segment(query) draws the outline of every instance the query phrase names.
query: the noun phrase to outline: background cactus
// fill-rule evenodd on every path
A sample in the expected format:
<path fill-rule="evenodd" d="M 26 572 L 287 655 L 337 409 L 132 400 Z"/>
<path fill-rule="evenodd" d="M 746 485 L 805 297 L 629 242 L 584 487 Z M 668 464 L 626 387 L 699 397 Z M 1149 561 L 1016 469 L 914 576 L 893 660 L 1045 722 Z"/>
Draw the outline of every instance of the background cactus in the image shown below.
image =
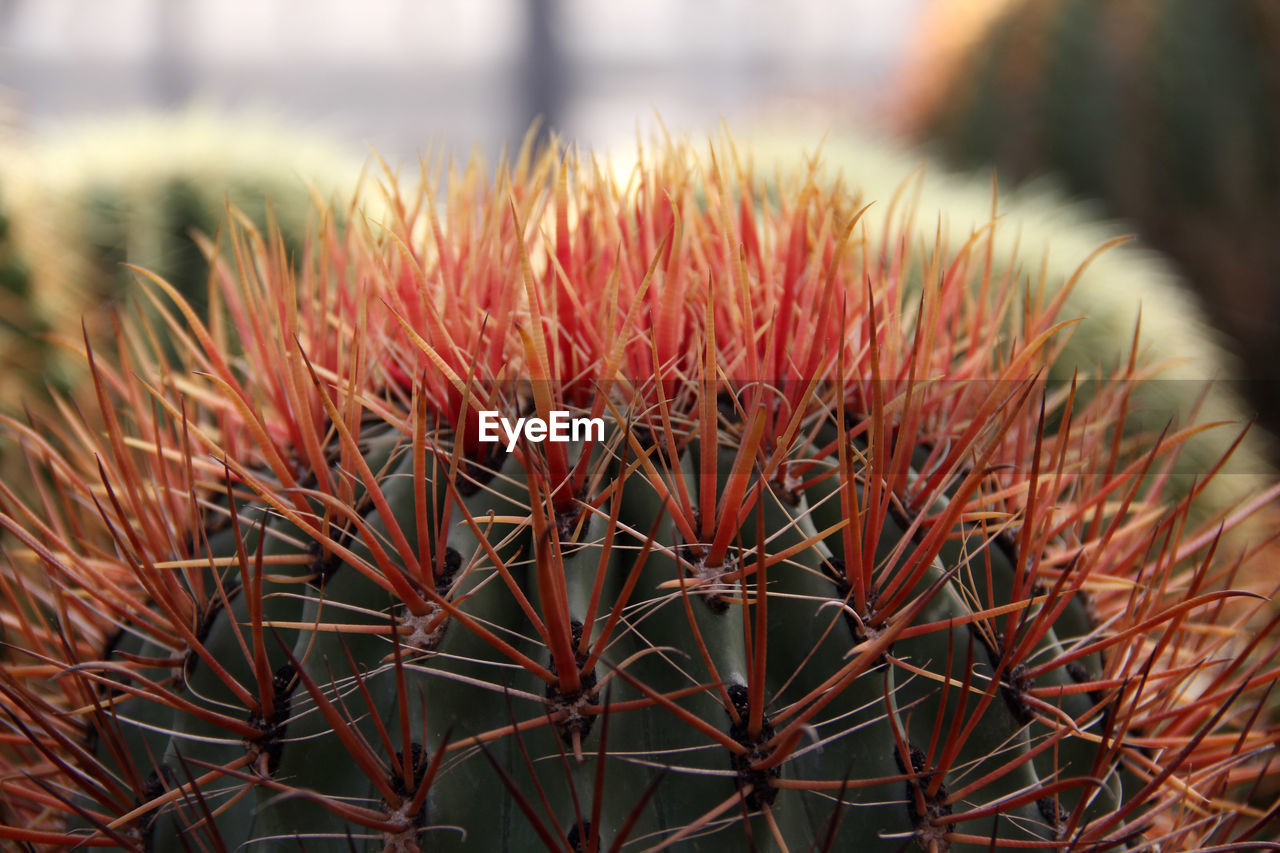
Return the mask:
<path fill-rule="evenodd" d="M 34 341 L 43 330 L 37 319 L 31 317 L 32 298 L 30 270 L 22 257 L 13 246 L 8 212 L 0 200 L 0 325 L 0 341 L 10 341 L 21 339 Z M 12 352 L 14 348 L 11 344 L 3 348 L 8 351 L 8 360 L 0 364 L 0 368 L 7 371 L 16 368 Z"/>
<path fill-rule="evenodd" d="M 968 166 L 994 163 L 1004 177 L 1018 180 L 1051 174 L 1073 192 L 1104 200 L 1110 212 L 1135 222 L 1143 238 L 1181 263 L 1204 296 L 1215 320 L 1238 341 L 1256 401 L 1271 427 L 1280 422 L 1275 319 L 1280 307 L 1280 127 L 1280 9 L 1271 0 L 1137 0 L 1113 3 L 1096 0 L 1009 0 L 995 13 L 980 3 L 966 48 L 950 49 L 968 13 L 965 3 L 940 2 L 936 15 L 945 21 L 916 53 L 936 57 L 915 80 L 916 99 L 908 121 L 914 135 L 932 141 L 951 162 Z"/>
<path fill-rule="evenodd" d="M 0 483 L 0 525 L 13 539 L 0 564 L 6 649 L 0 837 L 36 845 L 307 850 L 724 848 L 957 850 L 1010 846 L 1198 848 L 1265 837 L 1273 810 L 1256 794 L 1276 773 L 1267 757 L 1279 731 L 1256 710 L 1277 667 L 1273 629 L 1242 629 L 1261 603 L 1227 589 L 1250 552 L 1228 549 L 1219 539 L 1275 492 L 1192 529 L 1187 499 L 1164 500 L 1167 476 L 1190 430 L 1125 439 L 1124 418 L 1139 366 L 1085 399 L 1045 379 L 1062 299 L 1020 301 L 1018 282 L 991 278 L 983 234 L 949 252 L 921 252 L 914 224 L 900 220 L 875 241 L 854 198 L 804 173 L 762 194 L 749 169 L 721 147 L 704 167 L 684 148 L 646 154 L 623 185 L 583 163 L 523 155 L 492 184 L 478 170 L 392 198 L 379 223 L 328 224 L 296 277 L 273 244 L 242 234 L 246 275 L 225 275 L 211 325 L 183 306 L 171 332 L 190 346 L 173 365 L 142 326 L 131 325 L 119 368 L 94 356 L 106 430 L 7 425 L 54 488 L 26 503 Z M 604 438 L 565 444 L 519 440 L 512 452 L 480 441 L 480 410 L 547 418 L 556 410 L 603 419 Z M 908 290 L 902 272 L 918 262 L 928 286 Z"/>
<path fill-rule="evenodd" d="M 138 116 L 72 125 L 35 135 L 7 134 L 0 155 L 0 205 L 6 226 L 0 234 L 0 277 L 5 311 L 0 336 L 0 367 L 7 379 L 0 387 L 0 410 L 21 411 L 20 405 L 42 406 L 46 384 L 62 392 L 76 388 L 84 359 L 73 352 L 82 335 L 82 320 L 95 340 L 111 334 L 105 304 L 125 304 L 133 290 L 133 275 L 122 263 L 141 265 L 165 277 L 198 307 L 204 301 L 209 267 L 191 233 L 218 234 L 230 202 L 260 227 L 267 227 L 267 198 L 271 199 L 274 222 L 290 254 L 297 254 L 314 204 L 311 193 L 349 197 L 358 178 L 361 164 L 323 141 L 259 119 L 224 119 L 209 113 L 193 112 L 172 116 Z M 69 348 L 52 342 L 51 337 L 70 342 Z"/>
<path fill-rule="evenodd" d="M 979 229 L 988 238 L 993 277 L 1043 286 L 1048 294 L 1065 293 L 1062 314 L 1076 320 L 1069 333 L 1061 336 L 1061 353 L 1047 365 L 1051 377 L 1066 382 L 1079 369 L 1086 390 L 1122 371 L 1135 345 L 1145 362 L 1160 366 L 1159 377 L 1133 387 L 1130 423 L 1158 431 L 1171 421 L 1246 422 L 1258 411 L 1241 393 L 1241 364 L 1224 348 L 1223 335 L 1208 323 L 1203 302 L 1163 256 L 1134 242 L 1116 244 L 1129 234 L 1122 225 L 1102 221 L 1094 204 L 1071 201 L 1046 186 L 1024 186 L 1000 192 L 996 199 L 990 174 L 958 174 L 928 160 L 925 154 L 848 130 L 806 136 L 794 129 L 784 134 L 762 131 L 748 135 L 742 144 L 762 163 L 784 162 L 798 151 L 809 151 L 828 184 L 840 181 L 877 212 L 864 220 L 875 241 L 890 239 L 906 223 L 921 217 L 934 219 L 932 232 L 920 226 L 913 234 L 927 245 L 959 247 Z M 1226 507 L 1241 501 L 1273 480 L 1274 437 L 1255 426 L 1233 451 L 1222 476 L 1207 485 L 1200 506 Z M 1189 438 L 1182 454 L 1175 490 L 1189 486 L 1197 473 L 1209 469 L 1240 437 L 1235 431 L 1211 430 Z M 919 264 L 904 271 L 908 287 L 919 288 L 925 272 Z"/>

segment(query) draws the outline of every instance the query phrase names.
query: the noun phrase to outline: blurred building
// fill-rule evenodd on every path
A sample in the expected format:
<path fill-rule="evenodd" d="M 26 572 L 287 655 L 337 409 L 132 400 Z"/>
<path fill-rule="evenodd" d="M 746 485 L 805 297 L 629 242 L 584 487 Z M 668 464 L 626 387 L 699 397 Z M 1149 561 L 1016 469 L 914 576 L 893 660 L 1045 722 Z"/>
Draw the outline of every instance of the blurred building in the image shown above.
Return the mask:
<path fill-rule="evenodd" d="M 396 158 L 411 156 L 430 141 L 464 152 L 476 144 L 490 154 L 519 139 L 533 115 L 543 115 L 568 138 L 603 147 L 629 139 L 659 114 L 670 129 L 714 129 L 722 116 L 737 125 L 794 108 L 817 110 L 838 123 L 872 121 L 881 114 L 898 54 L 925 0 L 813 0 L 804 4 L 781 4 L 767 0 L 649 0 L 638 2 L 586 0 L 57 0 L 0 0 L 0 98 L 18 126 L 41 127 L 70 117 L 197 104 L 235 111 L 252 108 L 323 128 L 358 146 L 368 144 Z"/>

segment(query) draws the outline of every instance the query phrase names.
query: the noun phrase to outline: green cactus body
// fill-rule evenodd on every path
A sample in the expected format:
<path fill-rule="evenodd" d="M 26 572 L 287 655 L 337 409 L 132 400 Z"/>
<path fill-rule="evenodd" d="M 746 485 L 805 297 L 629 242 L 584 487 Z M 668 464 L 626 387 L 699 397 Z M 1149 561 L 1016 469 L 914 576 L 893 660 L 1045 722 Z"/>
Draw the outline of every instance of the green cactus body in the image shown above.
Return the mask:
<path fill-rule="evenodd" d="M 1120 441 L 1130 383 L 1113 383 L 1087 400 L 1048 393 L 1042 374 L 1057 324 L 1052 310 L 1014 310 L 1010 286 L 989 281 L 987 305 L 970 298 L 982 249 L 909 260 L 910 226 L 887 255 L 870 249 L 853 200 L 803 176 L 764 201 L 749 173 L 727 178 L 728 151 L 703 168 L 681 149 L 646 154 L 625 187 L 580 164 L 524 154 L 496 185 L 468 176 L 393 199 L 384 229 L 328 224 L 305 275 L 226 276 L 216 329 L 184 311 L 190 347 L 175 365 L 138 333 L 123 366 L 95 365 L 107 429 L 41 436 L 9 427 L 58 486 L 46 501 L 24 503 L 0 484 L 0 524 L 12 539 L 0 577 L 7 591 L 0 839 L 134 849 L 322 850 L 921 849 L 1190 847 L 1243 842 L 1266 833 L 1267 803 L 1248 803 L 1243 781 L 1275 775 L 1265 757 L 1278 732 L 1252 713 L 1277 650 L 1240 628 L 1258 604 L 1226 589 L 1235 556 L 1214 555 L 1217 526 L 1187 527 L 1190 498 L 1165 500 L 1159 475 L 1188 435 Z M 512 451 L 482 441 L 480 411 L 552 420 L 554 411 L 600 420 L 603 433 L 570 443 L 518 439 Z M 938 286 L 909 290 L 899 274 L 919 260 Z M 1254 503 L 1217 522 L 1237 526 Z"/>
<path fill-rule="evenodd" d="M 949 81 L 913 110 L 912 131 L 954 163 L 967 166 L 992 164 L 1012 182 L 1049 175 L 1075 194 L 1103 200 L 1109 213 L 1132 221 L 1145 241 L 1174 258 L 1187 272 L 1219 326 L 1239 342 L 1254 402 L 1272 428 L 1280 416 L 1275 404 L 1275 317 L 1280 303 L 1280 256 L 1274 236 L 1280 225 L 1280 13 L 1269 0 L 1129 0 L 1113 3 L 1085 0 L 1012 0 L 954 65 L 935 72 Z"/>

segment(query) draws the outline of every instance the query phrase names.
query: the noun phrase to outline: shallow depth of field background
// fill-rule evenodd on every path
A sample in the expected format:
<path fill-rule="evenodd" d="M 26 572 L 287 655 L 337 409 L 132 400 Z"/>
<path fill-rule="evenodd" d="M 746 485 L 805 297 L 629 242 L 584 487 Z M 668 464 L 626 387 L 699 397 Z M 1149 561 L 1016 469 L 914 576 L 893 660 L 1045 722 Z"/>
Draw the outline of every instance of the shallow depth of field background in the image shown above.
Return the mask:
<path fill-rule="evenodd" d="M 225 111 L 255 110 L 332 135 L 362 154 L 369 145 L 393 159 L 411 158 L 429 144 L 464 153 L 477 146 L 490 157 L 519 140 L 532 117 L 539 114 L 572 141 L 598 149 L 627 143 L 658 114 L 669 129 L 695 133 L 717 128 L 722 117 L 735 126 L 759 124 L 802 113 L 816 124 L 881 125 L 902 50 L 927 0 L 810 0 L 802 5 L 744 0 L 203 0 L 0 0 L 0 126 L 34 131 L 71 119 L 142 109 L 171 109 L 193 104 Z"/>
<path fill-rule="evenodd" d="M 1227 372 L 1250 382 L 1253 406 L 1272 433 L 1280 434 L 1280 91 L 1280 0 L 1141 0 L 1131 3 L 993 0 L 601 0 L 0 0 L 0 145 L 12 139 L 67 142 L 68 133 L 43 135 L 79 120 L 171 112 L 268 120 L 288 137 L 345 147 L 344 165 L 359 163 L 373 149 L 393 164 L 412 165 L 418 155 L 483 153 L 489 162 L 517 146 L 536 117 L 582 151 L 629 154 L 636 136 L 650 140 L 659 127 L 695 140 L 727 124 L 740 139 L 773 138 L 788 157 L 814 151 L 828 134 L 837 142 L 912 132 L 942 162 L 1000 173 L 1002 188 L 1048 175 L 1065 204 L 1087 199 L 1090 212 L 1163 253 L 1202 302 L 1195 310 L 1218 330 L 1239 364 Z M 1009 30 L 985 25 L 1014 8 L 1027 14 Z M 273 152 L 259 155 L 286 174 L 304 169 Z M 952 109 L 960 116 L 952 125 L 911 120 Z"/>

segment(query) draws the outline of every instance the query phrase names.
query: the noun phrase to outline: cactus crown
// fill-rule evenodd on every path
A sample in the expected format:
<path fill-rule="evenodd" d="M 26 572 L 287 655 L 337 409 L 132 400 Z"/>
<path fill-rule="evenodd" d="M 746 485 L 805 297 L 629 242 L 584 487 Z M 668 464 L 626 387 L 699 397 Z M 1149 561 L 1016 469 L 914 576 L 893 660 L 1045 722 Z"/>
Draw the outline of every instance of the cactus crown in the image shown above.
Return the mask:
<path fill-rule="evenodd" d="M 647 153 L 621 182 L 592 162 L 524 152 L 492 182 L 477 167 L 389 196 L 376 221 L 348 216 L 315 234 L 295 275 L 279 240 L 238 229 L 206 323 L 160 278 L 148 279 L 163 323 L 129 325 L 117 360 L 90 355 L 105 427 L 5 425 L 27 450 L 39 497 L 28 501 L 0 483 L 4 641 L 0 837 L 39 846 L 81 844 L 129 849 L 637 849 L 652 848 L 888 849 L 1190 847 L 1240 842 L 1266 833 L 1274 726 L 1258 709 L 1276 665 L 1271 625 L 1248 631 L 1263 605 L 1230 587 L 1251 552 L 1225 554 L 1218 537 L 1272 497 L 1266 494 L 1194 530 L 1187 514 L 1211 469 L 1177 501 L 1163 497 L 1179 450 L 1197 428 L 1134 437 L 1123 428 L 1137 360 L 1091 394 L 1043 379 L 1065 329 L 1061 299 L 989 274 L 986 225 L 965 244 L 920 258 L 914 225 L 889 199 L 882 214 L 806 172 L 765 192 L 729 146 L 702 158 L 677 145 Z M 601 423 L 575 441 L 484 442 L 488 412 L 512 421 L 564 412 Z M 858 225 L 872 214 L 896 224 L 875 244 Z M 928 286 L 908 289 L 901 271 L 918 263 Z"/>

